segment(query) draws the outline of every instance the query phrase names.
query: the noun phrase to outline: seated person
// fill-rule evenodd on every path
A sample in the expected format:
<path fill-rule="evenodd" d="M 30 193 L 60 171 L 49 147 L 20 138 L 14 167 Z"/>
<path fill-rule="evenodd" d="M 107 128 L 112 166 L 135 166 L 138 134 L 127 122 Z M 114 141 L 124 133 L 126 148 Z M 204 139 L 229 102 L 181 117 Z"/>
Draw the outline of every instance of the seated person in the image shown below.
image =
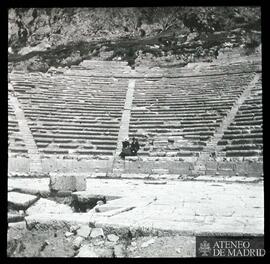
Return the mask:
<path fill-rule="evenodd" d="M 122 143 L 122 151 L 119 156 L 122 158 L 125 158 L 125 156 L 130 156 L 131 154 L 129 139 L 127 137 Z"/>
<path fill-rule="evenodd" d="M 136 137 L 133 137 L 130 149 L 131 149 L 131 154 L 132 156 L 136 156 L 138 151 L 140 147 L 137 139 L 134 138 Z"/>

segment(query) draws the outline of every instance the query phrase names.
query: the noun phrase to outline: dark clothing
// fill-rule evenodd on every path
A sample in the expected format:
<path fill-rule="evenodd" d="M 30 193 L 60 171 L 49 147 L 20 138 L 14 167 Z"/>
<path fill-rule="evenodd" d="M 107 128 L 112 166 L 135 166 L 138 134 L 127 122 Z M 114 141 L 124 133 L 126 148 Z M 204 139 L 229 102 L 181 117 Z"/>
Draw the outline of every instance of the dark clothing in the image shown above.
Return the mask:
<path fill-rule="evenodd" d="M 140 147 L 138 141 L 133 139 L 132 143 L 131 144 L 127 141 L 123 141 L 122 144 L 122 152 L 120 153 L 120 157 L 124 159 L 126 155 L 127 156 L 136 156 L 138 151 Z"/>
<path fill-rule="evenodd" d="M 120 157 L 123 158 L 125 158 L 125 156 L 130 156 L 131 154 L 130 147 L 130 143 L 127 141 L 123 141 L 122 144 L 122 152 L 120 153 Z"/>
<path fill-rule="evenodd" d="M 131 148 L 130 148 L 131 150 L 131 154 L 134 156 L 136 156 L 139 149 L 140 148 L 139 145 L 138 141 L 133 141 L 131 144 Z"/>
<path fill-rule="evenodd" d="M 123 141 L 122 144 L 123 149 L 129 147 L 129 144 L 131 144 L 127 141 Z"/>

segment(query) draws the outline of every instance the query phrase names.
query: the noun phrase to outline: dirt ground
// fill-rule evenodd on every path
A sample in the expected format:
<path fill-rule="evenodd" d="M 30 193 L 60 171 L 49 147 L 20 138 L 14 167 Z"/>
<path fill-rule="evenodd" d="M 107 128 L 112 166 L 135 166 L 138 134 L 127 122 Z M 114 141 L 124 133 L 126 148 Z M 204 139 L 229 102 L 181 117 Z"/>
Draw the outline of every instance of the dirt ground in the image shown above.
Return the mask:
<path fill-rule="evenodd" d="M 121 238 L 116 242 L 111 242 L 106 239 L 94 239 L 88 238 L 83 241 L 81 246 L 86 245 L 93 246 L 99 257 L 119 257 L 112 252 L 115 245 L 122 247 L 123 251 L 121 257 L 134 258 L 147 257 L 145 258 L 158 257 L 195 257 L 195 237 L 173 236 L 162 236 L 158 237 L 148 236 L 143 237 L 136 237 L 129 239 L 125 238 Z M 65 237 L 65 233 L 68 231 L 68 227 L 64 227 L 60 229 L 56 229 L 52 227 L 47 227 L 43 229 L 39 227 L 38 229 L 27 230 L 26 228 L 8 228 L 7 256 L 12 257 L 74 257 L 78 254 L 79 249 L 73 249 L 73 242 L 77 236 Z"/>

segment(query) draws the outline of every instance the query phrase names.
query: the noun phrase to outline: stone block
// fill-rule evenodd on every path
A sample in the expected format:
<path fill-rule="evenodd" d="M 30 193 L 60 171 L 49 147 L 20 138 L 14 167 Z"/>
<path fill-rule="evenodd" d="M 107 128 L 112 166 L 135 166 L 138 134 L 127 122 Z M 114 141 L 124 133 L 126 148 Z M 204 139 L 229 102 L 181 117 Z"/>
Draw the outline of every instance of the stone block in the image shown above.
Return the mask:
<path fill-rule="evenodd" d="M 259 162 L 250 163 L 248 162 L 241 162 L 243 163 L 239 163 L 235 164 L 235 173 L 237 173 L 241 176 L 255 176 L 260 177 L 263 172 L 263 164 Z"/>
<path fill-rule="evenodd" d="M 33 195 L 25 194 L 14 192 L 8 192 L 8 206 L 15 209 L 26 209 L 34 203 L 39 199 L 38 197 Z"/>
<path fill-rule="evenodd" d="M 220 171 L 229 170 L 233 170 L 234 168 L 234 164 L 229 162 L 219 162 L 218 165 L 218 170 Z"/>
<path fill-rule="evenodd" d="M 91 238 L 104 237 L 104 233 L 102 228 L 93 228 L 90 235 Z"/>
<path fill-rule="evenodd" d="M 234 176 L 235 174 L 236 173 L 232 170 L 226 169 L 227 170 L 223 169 L 225 170 L 218 170 L 219 175 L 222 176 Z"/>
<path fill-rule="evenodd" d="M 50 190 L 53 191 L 82 191 L 86 190 L 86 179 L 85 175 L 60 175 L 55 173 L 51 173 L 50 176 L 50 184 L 49 182 Z"/>
<path fill-rule="evenodd" d="M 206 165 L 206 170 L 215 170 L 216 172 L 217 168 L 217 162 L 206 162 L 205 167 Z"/>
<path fill-rule="evenodd" d="M 217 171 L 213 169 L 207 169 L 205 172 L 206 175 L 215 175 Z"/>
<path fill-rule="evenodd" d="M 160 174 L 158 175 L 164 174 L 168 174 L 168 169 L 152 169 L 152 173 L 155 174 Z"/>

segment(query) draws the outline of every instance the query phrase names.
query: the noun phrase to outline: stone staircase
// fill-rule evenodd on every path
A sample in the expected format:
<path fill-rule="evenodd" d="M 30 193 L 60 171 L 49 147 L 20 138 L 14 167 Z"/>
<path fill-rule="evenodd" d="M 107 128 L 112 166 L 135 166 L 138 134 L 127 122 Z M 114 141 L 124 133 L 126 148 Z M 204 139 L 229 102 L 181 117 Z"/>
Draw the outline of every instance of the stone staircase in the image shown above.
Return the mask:
<path fill-rule="evenodd" d="M 254 74 L 254 78 L 251 81 L 246 87 L 233 106 L 221 123 L 219 127 L 216 130 L 213 136 L 210 141 L 207 142 L 207 144 L 201 153 L 198 159 L 194 165 L 195 174 L 196 173 L 200 174 L 205 171 L 205 165 L 206 163 L 209 159 L 211 154 L 214 153 L 219 156 L 224 157 L 226 156 L 226 154 L 223 150 L 223 147 L 219 145 L 218 144 L 224 135 L 225 131 L 227 131 L 229 127 L 233 122 L 240 108 L 248 97 L 251 95 L 252 90 L 260 78 L 260 74 L 256 73 L 258 74 Z"/>
<path fill-rule="evenodd" d="M 24 142 L 28 151 L 28 153 L 30 160 L 30 173 L 41 173 L 42 171 L 41 161 L 39 152 L 34 139 L 28 125 L 24 115 L 23 111 L 20 106 L 20 104 L 15 96 L 11 95 L 10 96 L 10 102 L 13 106 L 17 121 L 18 121 L 18 125 L 23 137 Z"/>

